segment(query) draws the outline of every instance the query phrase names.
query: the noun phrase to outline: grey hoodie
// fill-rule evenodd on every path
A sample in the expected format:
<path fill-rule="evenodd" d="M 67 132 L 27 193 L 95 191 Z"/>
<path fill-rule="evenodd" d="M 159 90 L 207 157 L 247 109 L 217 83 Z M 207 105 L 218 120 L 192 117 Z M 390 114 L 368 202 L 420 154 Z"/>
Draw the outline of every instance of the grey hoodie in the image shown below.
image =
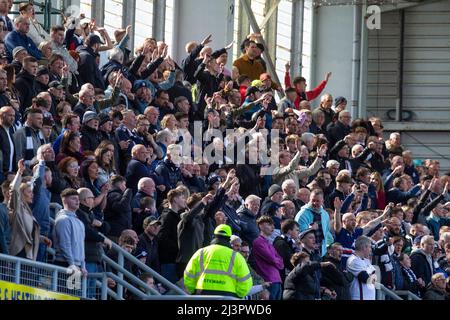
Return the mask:
<path fill-rule="evenodd" d="M 77 219 L 76 213 L 63 209 L 58 212 L 55 221 L 55 238 L 56 260 L 67 262 L 69 266 L 74 265 L 85 269 L 85 251 L 84 247 L 85 233 L 85 228 L 81 220 Z"/>

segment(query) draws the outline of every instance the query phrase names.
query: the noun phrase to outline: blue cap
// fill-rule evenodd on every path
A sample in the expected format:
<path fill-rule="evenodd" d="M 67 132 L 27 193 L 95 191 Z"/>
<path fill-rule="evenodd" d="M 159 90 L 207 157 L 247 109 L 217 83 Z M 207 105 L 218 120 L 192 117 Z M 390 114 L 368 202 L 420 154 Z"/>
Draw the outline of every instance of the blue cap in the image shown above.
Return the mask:
<path fill-rule="evenodd" d="M 149 88 L 153 97 L 155 94 L 156 90 L 152 83 L 150 81 L 146 80 L 139 80 L 135 81 L 132 88 L 132 92 L 135 93 L 141 88 L 145 87 Z"/>

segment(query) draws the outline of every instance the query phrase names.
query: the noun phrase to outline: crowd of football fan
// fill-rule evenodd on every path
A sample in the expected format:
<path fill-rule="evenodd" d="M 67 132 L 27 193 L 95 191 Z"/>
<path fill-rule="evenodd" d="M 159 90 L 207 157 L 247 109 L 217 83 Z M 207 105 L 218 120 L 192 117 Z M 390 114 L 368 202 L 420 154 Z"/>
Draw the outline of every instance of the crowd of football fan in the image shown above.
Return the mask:
<path fill-rule="evenodd" d="M 449 298 L 450 250 L 450 218 L 449 175 L 440 173 L 439 161 L 431 159 L 420 160 L 402 146 L 399 132 L 384 136 L 381 118 L 353 119 L 347 107 L 347 100 L 324 92 L 331 73 L 315 88 L 307 92 L 304 77 L 291 77 L 288 63 L 283 86 L 271 79 L 262 55 L 266 48 L 258 42 L 259 35 L 251 34 L 241 45 L 242 55 L 234 62 L 231 71 L 226 66 L 232 44 L 215 50 L 208 46 L 213 36 L 186 44 L 186 58 L 178 64 L 168 54 L 168 45 L 149 37 L 132 52 L 127 48 L 133 28 L 116 30 L 112 41 L 106 30 L 83 16 L 66 18 L 62 26 L 53 26 L 49 33 L 36 21 L 33 4 L 20 3 L 20 14 L 12 21 L 8 16 L 12 1 L 0 0 L 0 178 L 3 202 L 0 206 L 0 253 L 78 269 L 86 273 L 103 272 L 102 253 L 110 249 L 113 241 L 189 293 L 217 293 L 256 299 L 351 299 L 356 300 L 375 299 L 375 282 L 381 282 L 387 289 L 409 291 L 424 299 L 444 300 Z M 229 270 L 222 273 L 202 265 L 215 254 L 224 254 L 225 247 L 231 258 Z M 240 278 L 234 274 L 234 264 L 243 264 L 251 276 Z M 150 274 L 138 274 L 148 285 L 158 288 Z M 200 284 L 202 271 L 211 277 L 208 284 Z M 270 169 L 263 158 L 275 159 Z M 48 254 L 50 246 L 56 250 L 55 257 Z"/>

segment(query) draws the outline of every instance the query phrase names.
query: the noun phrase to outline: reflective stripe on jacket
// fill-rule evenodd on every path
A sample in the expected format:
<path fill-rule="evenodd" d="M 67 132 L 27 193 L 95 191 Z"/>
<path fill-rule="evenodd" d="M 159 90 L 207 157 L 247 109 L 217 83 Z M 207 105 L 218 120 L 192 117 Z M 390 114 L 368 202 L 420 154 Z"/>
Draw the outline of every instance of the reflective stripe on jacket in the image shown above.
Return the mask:
<path fill-rule="evenodd" d="M 184 272 L 184 283 L 189 292 L 193 293 L 197 290 L 211 292 L 226 292 L 231 293 L 241 298 L 246 296 L 252 287 L 253 283 L 248 266 L 242 255 L 227 247 L 220 245 L 211 245 L 197 251 L 190 260 Z"/>

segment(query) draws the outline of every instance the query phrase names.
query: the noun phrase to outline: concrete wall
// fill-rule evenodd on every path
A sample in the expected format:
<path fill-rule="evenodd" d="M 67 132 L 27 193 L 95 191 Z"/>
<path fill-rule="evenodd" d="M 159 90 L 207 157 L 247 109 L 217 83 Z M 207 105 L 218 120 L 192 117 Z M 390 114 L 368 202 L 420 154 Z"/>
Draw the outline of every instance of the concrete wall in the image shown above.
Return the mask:
<path fill-rule="evenodd" d="M 338 96 L 345 96 L 349 102 L 351 98 L 352 53 L 353 25 L 353 6 L 348 6 L 340 7 L 333 6 L 329 7 L 319 7 L 315 24 L 317 28 L 316 37 L 315 41 L 316 45 L 315 55 L 313 58 L 312 72 L 314 73 L 312 79 L 308 79 L 308 88 L 310 89 L 319 84 L 325 77 L 326 72 L 331 71 L 333 74 L 324 92 L 328 92 L 332 94 L 334 98 Z M 314 101 L 313 106 L 318 106 L 319 98 Z M 309 82 L 315 79 L 314 83 Z"/>
<path fill-rule="evenodd" d="M 209 33 L 213 34 L 213 41 L 210 45 L 214 50 L 224 47 L 227 43 L 227 10 L 228 0 L 177 0 L 176 5 L 178 5 L 175 21 L 175 26 L 174 43 L 177 43 L 178 45 L 174 52 L 174 58 L 179 62 L 186 57 L 185 44 L 190 41 L 196 41 L 201 42 Z"/>

